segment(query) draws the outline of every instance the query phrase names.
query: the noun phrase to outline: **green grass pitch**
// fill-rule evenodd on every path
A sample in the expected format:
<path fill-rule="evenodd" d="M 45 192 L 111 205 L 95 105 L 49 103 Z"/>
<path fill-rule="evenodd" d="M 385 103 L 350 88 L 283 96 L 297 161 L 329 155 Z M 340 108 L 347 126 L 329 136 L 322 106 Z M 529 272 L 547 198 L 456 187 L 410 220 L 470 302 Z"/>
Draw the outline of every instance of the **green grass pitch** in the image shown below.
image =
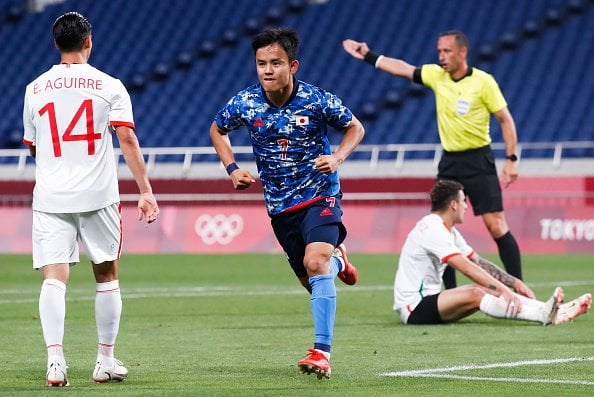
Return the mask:
<path fill-rule="evenodd" d="M 589 313 L 568 324 L 553 327 L 524 322 L 492 319 L 479 313 L 455 324 L 435 326 L 402 326 L 392 309 L 392 286 L 397 259 L 396 255 L 352 254 L 348 257 L 359 269 L 359 284 L 349 288 L 337 280 L 338 305 L 332 356 L 332 378 L 327 380 L 301 374 L 295 365 L 314 341 L 308 294 L 298 284 L 283 255 L 124 255 L 120 265 L 120 276 L 124 307 L 115 355 L 129 367 L 130 377 L 122 383 L 94 384 L 91 379 L 96 351 L 96 332 L 94 322 L 94 280 L 87 260 L 72 269 L 67 295 L 66 332 L 64 346 L 69 367 L 70 387 L 63 389 L 48 388 L 44 386 L 46 357 L 37 307 L 41 276 L 31 269 L 29 255 L 0 255 L 0 396 L 107 396 L 437 396 L 594 396 L 594 313 Z M 524 277 L 540 299 L 547 299 L 557 284 L 564 287 L 566 299 L 594 289 L 594 255 L 534 255 L 524 257 Z"/>

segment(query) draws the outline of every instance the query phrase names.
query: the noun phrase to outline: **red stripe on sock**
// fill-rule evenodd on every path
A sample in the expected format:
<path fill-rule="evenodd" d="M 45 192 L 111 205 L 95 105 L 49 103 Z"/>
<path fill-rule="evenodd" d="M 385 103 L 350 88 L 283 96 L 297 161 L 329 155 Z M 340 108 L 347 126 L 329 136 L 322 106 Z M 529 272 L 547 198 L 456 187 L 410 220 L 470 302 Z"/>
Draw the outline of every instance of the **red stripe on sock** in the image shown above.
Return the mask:
<path fill-rule="evenodd" d="M 96 290 L 97 293 L 104 293 L 118 291 L 121 289 L 119 287 L 117 288 L 106 290 Z"/>

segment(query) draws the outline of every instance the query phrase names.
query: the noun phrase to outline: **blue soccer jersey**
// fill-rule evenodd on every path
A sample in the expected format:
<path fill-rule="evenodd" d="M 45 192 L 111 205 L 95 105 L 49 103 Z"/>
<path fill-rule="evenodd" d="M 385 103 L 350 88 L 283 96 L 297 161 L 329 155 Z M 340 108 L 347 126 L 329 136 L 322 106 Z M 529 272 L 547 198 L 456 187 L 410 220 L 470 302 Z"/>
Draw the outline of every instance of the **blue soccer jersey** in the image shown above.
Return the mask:
<path fill-rule="evenodd" d="M 241 91 L 235 96 L 217 113 L 215 121 L 219 128 L 227 132 L 246 126 L 249 131 L 260 178 L 262 183 L 268 214 L 272 216 L 318 198 L 340 195 L 340 186 L 338 174 L 322 174 L 314 168 L 314 160 L 320 156 L 332 154 L 327 134 L 327 125 L 339 130 L 344 130 L 352 120 L 352 113 L 338 97 L 315 86 L 295 80 L 294 90 L 287 104 L 279 108 L 271 104 L 267 99 L 259 83 Z"/>

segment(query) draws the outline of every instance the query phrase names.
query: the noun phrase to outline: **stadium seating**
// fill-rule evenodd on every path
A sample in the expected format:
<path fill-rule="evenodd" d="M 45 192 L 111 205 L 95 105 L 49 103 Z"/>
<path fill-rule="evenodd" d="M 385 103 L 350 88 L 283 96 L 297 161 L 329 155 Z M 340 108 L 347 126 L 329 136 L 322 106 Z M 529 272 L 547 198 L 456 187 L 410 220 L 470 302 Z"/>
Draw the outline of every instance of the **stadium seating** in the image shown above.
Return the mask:
<path fill-rule="evenodd" d="M 59 60 L 51 41 L 51 25 L 56 16 L 72 9 L 88 14 L 94 25 L 92 64 L 124 81 L 132 94 L 139 139 L 143 146 L 210 146 L 208 129 L 215 113 L 237 90 L 256 82 L 250 36 L 265 26 L 278 25 L 296 27 L 302 39 L 298 77 L 335 93 L 363 119 L 368 132 L 363 143 L 438 143 L 433 94 L 428 89 L 378 72 L 344 53 L 341 43 L 344 37 L 367 41 L 375 51 L 402 58 L 415 65 L 436 62 L 435 44 L 438 33 L 452 28 L 464 30 L 471 40 L 471 63 L 493 74 L 500 84 L 516 122 L 521 142 L 571 141 L 594 140 L 594 113 L 588 110 L 594 100 L 594 59 L 591 55 L 594 38 L 594 2 L 586 0 L 541 0 L 537 2 L 509 0 L 452 0 L 445 2 L 418 0 L 411 2 L 387 0 L 334 0 L 311 2 L 304 0 L 177 0 L 172 2 L 157 0 L 116 0 L 108 2 L 89 0 L 71 0 L 47 7 L 42 13 L 25 13 L 21 2 L 2 0 L 0 35 L 4 54 L 0 79 L 0 110 L 0 147 L 14 147 L 22 126 L 22 100 L 25 84 Z M 231 134 L 234 145 L 245 145 L 250 141 L 244 130 Z M 492 130 L 495 142 L 502 141 L 498 125 L 494 122 Z M 339 135 L 331 133 L 335 143 Z"/>

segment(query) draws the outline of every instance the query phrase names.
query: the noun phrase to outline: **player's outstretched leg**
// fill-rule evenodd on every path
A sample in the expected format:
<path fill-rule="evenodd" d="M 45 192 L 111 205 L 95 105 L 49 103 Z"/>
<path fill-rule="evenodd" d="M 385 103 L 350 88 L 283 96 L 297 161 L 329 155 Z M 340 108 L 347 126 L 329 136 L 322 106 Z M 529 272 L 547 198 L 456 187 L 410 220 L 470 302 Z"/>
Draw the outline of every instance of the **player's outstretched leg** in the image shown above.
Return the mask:
<path fill-rule="evenodd" d="M 571 321 L 580 315 L 585 314 L 591 306 L 592 301 L 592 297 L 590 293 L 587 293 L 567 303 L 560 305 L 559 309 L 553 323 L 555 325 Z"/>
<path fill-rule="evenodd" d="M 344 244 L 340 244 L 334 251 L 332 256 L 336 257 L 342 264 L 342 270 L 338 274 L 339 279 L 348 285 L 353 285 L 357 283 L 358 277 L 358 272 L 356 268 L 349 262 L 346 251 L 346 247 Z"/>
<path fill-rule="evenodd" d="M 319 379 L 326 378 L 330 378 L 331 370 L 328 356 L 325 352 L 315 349 L 308 349 L 308 353 L 302 360 L 298 361 L 298 367 L 303 373 L 308 374 L 315 373 Z"/>
<path fill-rule="evenodd" d="M 111 381 L 116 381 L 120 382 L 127 378 L 128 374 L 128 370 L 123 364 L 120 360 L 113 358 L 113 365 L 106 365 L 106 363 L 101 362 L 97 362 L 93 374 L 93 380 L 98 383 L 105 383 Z"/>

